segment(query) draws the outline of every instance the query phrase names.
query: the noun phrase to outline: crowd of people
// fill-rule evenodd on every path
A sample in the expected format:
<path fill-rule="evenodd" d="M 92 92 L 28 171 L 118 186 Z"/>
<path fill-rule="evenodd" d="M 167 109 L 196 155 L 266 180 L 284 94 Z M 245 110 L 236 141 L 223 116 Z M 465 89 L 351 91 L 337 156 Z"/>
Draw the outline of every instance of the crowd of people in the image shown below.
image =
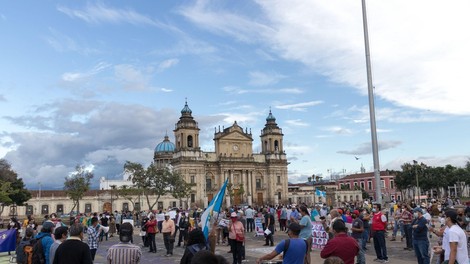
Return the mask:
<path fill-rule="evenodd" d="M 148 249 L 149 254 L 157 253 L 156 234 L 162 235 L 166 258 L 173 256 L 174 247 L 184 247 L 184 253 L 180 263 L 203 263 L 198 261 L 202 260 L 212 263 L 229 263 L 223 256 L 215 254 L 215 247 L 222 245 L 227 245 L 232 256 L 232 263 L 241 264 L 245 258 L 246 233 L 254 233 L 264 236 L 264 246 L 274 247 L 273 251 L 257 259 L 258 263 L 272 259 L 281 254 L 285 263 L 310 263 L 310 255 L 312 248 L 319 248 L 321 257 L 328 263 L 364 264 L 366 260 L 365 256 L 369 242 L 375 248 L 376 262 L 385 263 L 389 262 L 387 251 L 387 241 L 402 242 L 406 251 L 414 251 L 418 264 L 430 264 L 432 253 L 436 258 L 436 264 L 445 263 L 469 264 L 470 202 L 465 205 L 460 205 L 454 201 L 446 199 L 442 201 L 433 200 L 418 205 L 413 202 L 393 202 L 385 209 L 379 204 L 370 202 L 345 204 L 335 208 L 322 204 L 310 206 L 303 204 L 253 207 L 249 206 L 233 206 L 211 216 L 211 230 L 207 239 L 202 230 L 201 217 L 204 210 L 196 207 L 185 211 L 180 208 L 170 208 L 164 210 L 141 212 L 136 214 L 118 212 L 97 214 L 84 214 L 73 217 L 67 226 L 56 214 L 46 215 L 39 223 L 30 215 L 21 223 L 13 217 L 8 227 L 24 231 L 18 237 L 16 257 L 18 263 L 72 263 L 93 263 L 98 248 L 101 242 L 115 236 L 119 236 L 119 242 L 108 249 L 106 259 L 108 263 L 139 263 L 143 250 Z M 276 241 L 277 232 L 286 232 L 289 238 Z M 315 230 L 311 223 L 318 223 L 324 236 Z M 438 237 L 438 243 L 432 246 L 430 238 L 434 235 Z M 142 242 L 134 240 L 134 232 L 140 236 Z"/>

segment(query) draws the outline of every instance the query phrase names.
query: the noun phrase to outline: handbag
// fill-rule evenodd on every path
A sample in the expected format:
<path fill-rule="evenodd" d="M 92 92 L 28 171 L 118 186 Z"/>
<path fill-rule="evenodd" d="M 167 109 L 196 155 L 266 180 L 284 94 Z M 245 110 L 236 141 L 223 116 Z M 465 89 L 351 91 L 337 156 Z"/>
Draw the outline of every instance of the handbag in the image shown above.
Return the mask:
<path fill-rule="evenodd" d="M 244 234 L 241 234 L 237 233 L 236 236 L 236 241 L 242 242 L 246 239 L 245 238 Z"/>

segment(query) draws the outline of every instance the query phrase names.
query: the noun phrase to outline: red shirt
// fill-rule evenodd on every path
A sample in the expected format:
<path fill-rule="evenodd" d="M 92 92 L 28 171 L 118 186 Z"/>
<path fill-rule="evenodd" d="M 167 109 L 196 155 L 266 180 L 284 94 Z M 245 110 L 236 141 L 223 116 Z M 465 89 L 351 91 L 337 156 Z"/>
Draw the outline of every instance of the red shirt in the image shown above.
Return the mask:
<path fill-rule="evenodd" d="M 156 225 L 157 223 L 155 219 L 151 220 L 150 220 L 145 224 L 147 227 L 147 233 L 151 233 L 152 234 L 157 233 L 156 230 Z"/>
<path fill-rule="evenodd" d="M 355 264 L 354 259 L 356 255 L 357 255 L 359 251 L 359 247 L 355 239 L 351 237 L 344 233 L 340 233 L 335 235 L 333 239 L 329 240 L 325 247 L 323 249 L 320 254 L 321 258 L 325 259 L 331 256 L 336 256 L 343 260 L 345 264 Z"/>

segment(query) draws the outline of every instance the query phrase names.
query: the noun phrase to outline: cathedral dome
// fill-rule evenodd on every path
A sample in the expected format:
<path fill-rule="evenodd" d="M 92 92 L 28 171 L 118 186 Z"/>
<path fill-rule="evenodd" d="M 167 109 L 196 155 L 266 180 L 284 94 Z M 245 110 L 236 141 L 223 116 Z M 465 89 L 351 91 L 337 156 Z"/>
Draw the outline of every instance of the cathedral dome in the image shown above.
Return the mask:
<path fill-rule="evenodd" d="M 156 153 L 167 152 L 174 152 L 175 150 L 175 144 L 171 142 L 170 141 L 168 136 L 166 134 L 165 137 L 163 141 L 156 146 L 155 151 Z"/>

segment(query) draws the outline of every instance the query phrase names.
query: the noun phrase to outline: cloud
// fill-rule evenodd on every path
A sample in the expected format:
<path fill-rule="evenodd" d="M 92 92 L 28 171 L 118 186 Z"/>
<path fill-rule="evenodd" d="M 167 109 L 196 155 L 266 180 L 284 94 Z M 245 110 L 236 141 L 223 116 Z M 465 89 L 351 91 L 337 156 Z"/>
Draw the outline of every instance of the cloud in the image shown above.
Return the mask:
<path fill-rule="evenodd" d="M 279 105 L 275 106 L 276 109 L 280 109 L 298 111 L 306 111 L 307 109 L 307 107 L 315 106 L 323 103 L 323 101 L 308 101 L 310 102 L 305 102 L 294 104 L 283 105 Z"/>
<path fill-rule="evenodd" d="M 327 131 L 331 133 L 342 135 L 349 135 L 353 134 L 353 131 L 350 129 L 338 126 L 334 126 L 332 127 L 324 128 L 323 130 Z"/>
<path fill-rule="evenodd" d="M 370 142 L 366 142 L 361 144 L 355 149 L 351 150 L 344 150 L 338 151 L 336 152 L 340 154 L 355 155 L 360 155 L 371 154 L 372 152 L 372 146 Z M 402 144 L 402 142 L 400 141 L 395 141 L 391 140 L 389 141 L 379 141 L 378 144 L 379 151 L 394 148 Z"/>
<path fill-rule="evenodd" d="M 66 72 L 62 74 L 62 76 L 61 80 L 65 82 L 78 82 L 91 77 L 98 74 L 103 71 L 104 71 L 112 66 L 111 64 L 104 62 L 99 62 L 99 63 L 93 66 L 94 67 L 88 70 L 89 71 L 81 72 Z"/>
<path fill-rule="evenodd" d="M 127 64 L 122 64 L 114 66 L 114 73 L 117 80 L 119 82 L 122 84 L 124 89 L 128 90 L 141 91 L 145 91 L 151 89 L 150 81 L 154 72 L 153 68 L 148 68 L 140 69 L 133 65 Z"/>
<path fill-rule="evenodd" d="M 159 90 L 166 93 L 173 92 L 173 90 L 172 89 L 162 88 Z"/>
<path fill-rule="evenodd" d="M 294 120 L 286 120 L 285 123 L 289 125 L 294 126 L 306 127 L 310 126 L 310 124 L 306 122 L 304 122 L 300 119 L 296 119 Z"/>
<path fill-rule="evenodd" d="M 72 38 L 52 28 L 49 27 L 50 35 L 44 37 L 45 41 L 55 50 L 62 53 L 71 51 L 76 52 L 83 55 L 92 55 L 101 53 L 99 50 L 87 47 L 87 43 L 78 43 Z"/>
<path fill-rule="evenodd" d="M 221 89 L 224 91 L 233 94 L 247 94 L 251 93 L 258 94 L 272 94 L 276 93 L 281 94 L 301 94 L 305 92 L 302 89 L 298 88 L 281 88 L 261 89 L 245 89 L 235 86 L 226 86 Z"/>
<path fill-rule="evenodd" d="M 161 71 L 162 71 L 177 65 L 179 62 L 179 60 L 175 58 L 171 59 L 169 59 L 162 62 L 158 65 L 158 70 Z"/>
<path fill-rule="evenodd" d="M 406 157 L 398 158 L 394 160 L 390 161 L 383 165 L 382 164 L 383 169 L 397 170 L 401 170 L 401 165 L 408 163 L 412 163 L 414 159 L 421 163 L 421 162 L 429 166 L 435 167 L 440 166 L 445 166 L 449 164 L 458 167 L 465 167 L 466 163 L 470 161 L 470 155 L 454 155 L 450 156 L 441 157 L 437 156 L 425 157 Z"/>
<path fill-rule="evenodd" d="M 373 77 L 376 96 L 400 106 L 442 113 L 460 115 L 470 115 L 467 99 L 470 95 L 470 90 L 464 88 L 468 75 L 465 69 L 470 68 L 470 35 L 461 33 L 467 31 L 466 25 L 470 24 L 470 18 L 466 12 L 470 7 L 470 2 L 464 0 L 456 1 L 444 6 L 439 1 L 408 1 L 402 0 L 385 3 L 373 1 L 368 3 L 368 15 Z M 254 43 L 263 45 L 281 58 L 302 63 L 315 72 L 324 76 L 331 81 L 354 88 L 363 94 L 367 94 L 364 47 L 361 6 L 359 2 L 327 1 L 304 1 L 300 0 L 288 1 L 256 1 L 257 6 L 250 9 L 262 14 L 258 16 L 230 10 L 222 5 L 212 5 L 210 1 L 200 1 L 183 8 L 181 14 L 194 24 L 213 33 L 230 37 L 249 44 Z"/>
<path fill-rule="evenodd" d="M 3 94 L 0 94 L 0 102 L 6 102 L 7 100 Z"/>
<path fill-rule="evenodd" d="M 249 73 L 249 77 L 250 79 L 249 84 L 255 86 L 263 86 L 272 85 L 277 83 L 282 79 L 286 77 L 282 75 L 275 73 L 267 73 L 256 71 L 255 72 L 251 72 Z"/>

